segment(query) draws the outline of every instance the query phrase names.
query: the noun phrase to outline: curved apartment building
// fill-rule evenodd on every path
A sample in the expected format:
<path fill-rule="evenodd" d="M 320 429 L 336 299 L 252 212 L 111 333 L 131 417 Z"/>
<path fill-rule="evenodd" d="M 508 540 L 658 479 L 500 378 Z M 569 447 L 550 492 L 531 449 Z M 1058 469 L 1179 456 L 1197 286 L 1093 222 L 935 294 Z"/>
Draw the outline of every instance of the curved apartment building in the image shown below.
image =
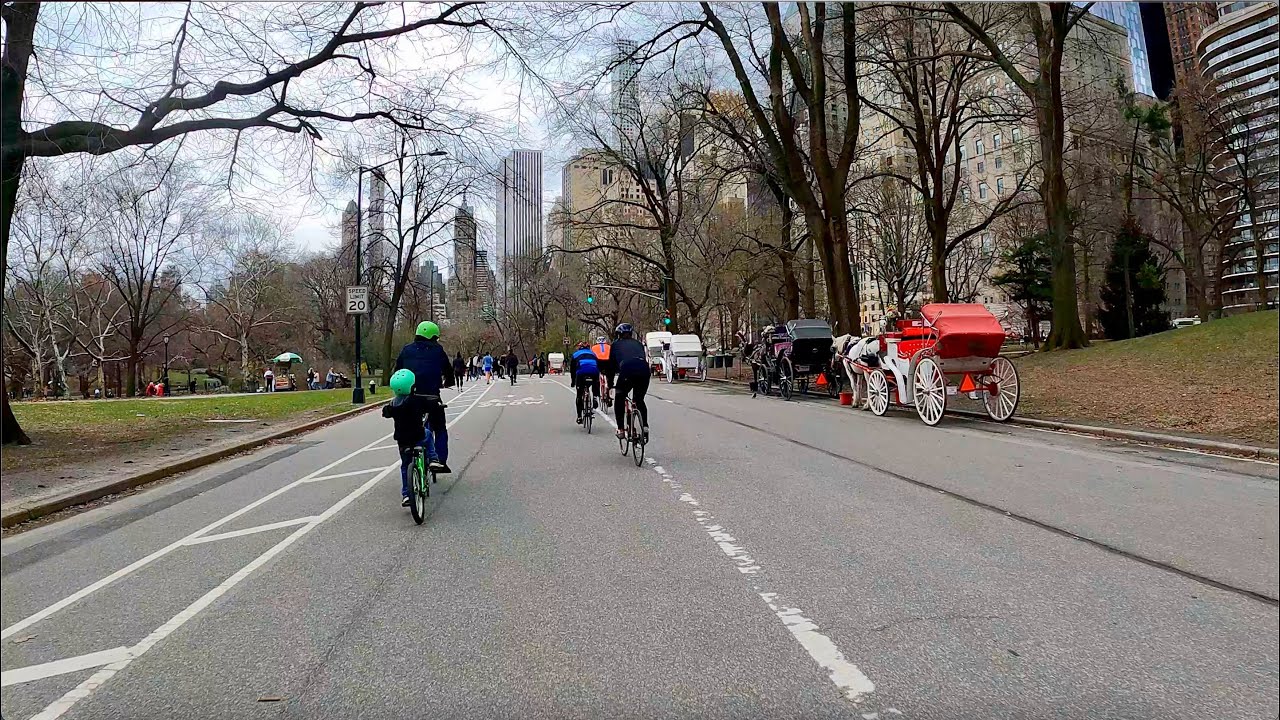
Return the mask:
<path fill-rule="evenodd" d="M 1224 202 L 1235 206 L 1237 214 L 1233 239 L 1227 248 L 1223 302 L 1227 312 L 1254 307 L 1259 301 L 1258 263 L 1264 270 L 1267 295 L 1273 304 L 1280 292 L 1280 208 L 1278 204 L 1280 131 L 1277 127 L 1280 98 L 1280 8 L 1274 2 L 1231 2 L 1218 4 L 1219 20 L 1205 28 L 1196 46 L 1201 73 L 1218 87 L 1220 111 L 1231 122 L 1230 139 L 1216 161 L 1233 181 Z M 1248 178 L 1251 191 L 1245 198 L 1240 177 Z"/>

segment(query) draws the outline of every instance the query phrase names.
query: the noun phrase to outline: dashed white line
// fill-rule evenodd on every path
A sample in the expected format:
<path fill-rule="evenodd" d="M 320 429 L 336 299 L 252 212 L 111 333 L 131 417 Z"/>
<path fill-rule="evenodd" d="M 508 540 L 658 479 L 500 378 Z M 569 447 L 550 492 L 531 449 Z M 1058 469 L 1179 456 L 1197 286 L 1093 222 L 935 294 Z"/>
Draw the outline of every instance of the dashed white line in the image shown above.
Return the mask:
<path fill-rule="evenodd" d="M 370 473 L 379 472 L 382 468 L 368 468 L 359 470 L 309 478 L 304 482 L 311 483 L 320 482 L 330 480 L 369 474 Z M 381 447 L 368 448 L 367 451 L 386 449 L 388 446 L 379 446 Z M 398 445 L 389 447 L 398 449 Z"/>

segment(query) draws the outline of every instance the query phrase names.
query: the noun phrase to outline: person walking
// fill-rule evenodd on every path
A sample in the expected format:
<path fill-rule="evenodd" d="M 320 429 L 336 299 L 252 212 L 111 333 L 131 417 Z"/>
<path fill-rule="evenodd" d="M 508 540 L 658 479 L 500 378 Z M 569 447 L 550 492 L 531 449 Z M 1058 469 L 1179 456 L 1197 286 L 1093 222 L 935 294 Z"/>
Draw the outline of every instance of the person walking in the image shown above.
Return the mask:
<path fill-rule="evenodd" d="M 453 360 L 453 366 L 454 374 L 460 385 L 465 376 L 466 364 L 462 357 L 460 352 L 457 352 Z"/>
<path fill-rule="evenodd" d="M 263 375 L 266 392 L 274 392 L 274 371 L 268 366 L 265 370 Z"/>
<path fill-rule="evenodd" d="M 513 387 L 516 383 L 516 379 L 518 368 L 518 357 L 514 351 L 514 350 L 509 349 L 505 357 L 506 370 L 510 375 L 510 383 Z"/>

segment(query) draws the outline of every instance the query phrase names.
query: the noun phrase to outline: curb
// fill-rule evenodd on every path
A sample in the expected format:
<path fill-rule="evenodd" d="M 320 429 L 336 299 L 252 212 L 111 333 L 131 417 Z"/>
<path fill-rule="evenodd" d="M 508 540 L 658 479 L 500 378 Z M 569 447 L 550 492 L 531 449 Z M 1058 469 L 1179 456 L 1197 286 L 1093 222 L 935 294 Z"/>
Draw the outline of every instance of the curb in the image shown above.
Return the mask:
<path fill-rule="evenodd" d="M 1132 441 L 1161 446 L 1182 448 L 1273 461 L 1280 460 L 1280 450 L 1272 448 L 1158 433 L 1030 418 L 1013 418 L 1003 423 L 996 423 L 1063 431 L 1107 438 Z M 990 420 L 985 414 L 963 410 L 950 410 L 949 413 L 980 420 Z M 744 386 L 749 384 L 743 381 L 708 377 L 707 379 L 721 383 Z"/>
<path fill-rule="evenodd" d="M 0 517 L 0 528 L 5 529 L 41 518 L 65 509 L 88 503 L 104 497 L 140 487 L 174 475 L 200 468 L 237 454 L 258 448 L 271 442 L 310 432 L 326 425 L 342 421 L 371 410 L 389 401 L 389 398 L 368 403 L 362 407 L 310 421 L 268 435 L 215 450 L 210 452 L 94 487 L 58 495 L 39 501 L 34 505 L 19 508 Z"/>

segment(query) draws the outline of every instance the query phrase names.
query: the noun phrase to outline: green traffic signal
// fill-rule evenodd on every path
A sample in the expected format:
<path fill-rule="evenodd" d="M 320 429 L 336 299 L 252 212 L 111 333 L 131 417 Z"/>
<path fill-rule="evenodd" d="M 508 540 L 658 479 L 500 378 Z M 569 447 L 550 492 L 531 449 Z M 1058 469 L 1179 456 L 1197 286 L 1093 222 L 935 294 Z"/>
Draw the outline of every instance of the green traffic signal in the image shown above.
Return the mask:
<path fill-rule="evenodd" d="M 670 325 L 671 323 L 671 318 L 669 317 L 664 316 L 663 318 L 663 322 L 664 326 Z"/>
<path fill-rule="evenodd" d="M 585 301 L 589 304 L 593 304 L 594 302 L 594 298 L 592 295 L 588 295 Z"/>

